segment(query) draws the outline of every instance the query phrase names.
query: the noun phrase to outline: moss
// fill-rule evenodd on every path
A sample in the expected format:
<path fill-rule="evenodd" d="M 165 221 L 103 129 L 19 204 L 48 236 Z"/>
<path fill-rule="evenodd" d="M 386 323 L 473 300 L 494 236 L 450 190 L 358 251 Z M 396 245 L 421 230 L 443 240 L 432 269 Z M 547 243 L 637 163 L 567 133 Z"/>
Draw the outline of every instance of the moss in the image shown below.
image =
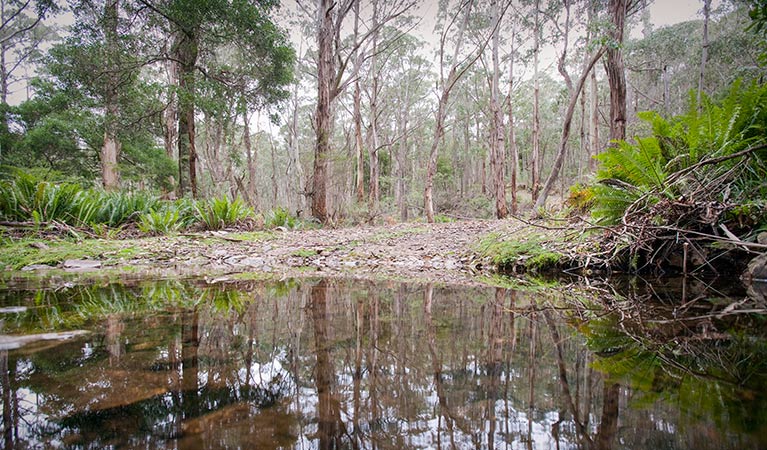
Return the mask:
<path fill-rule="evenodd" d="M 563 255 L 545 248 L 545 243 L 541 237 L 536 235 L 527 236 L 524 240 L 504 240 L 498 233 L 493 233 L 484 238 L 479 244 L 478 253 L 483 257 L 490 258 L 491 262 L 501 271 L 512 272 L 516 270 L 522 270 L 532 272 L 543 272 L 558 268 L 563 259 Z"/>
<path fill-rule="evenodd" d="M 96 259 L 107 262 L 130 258 L 138 253 L 138 249 L 126 247 L 125 242 L 97 239 L 77 241 L 59 240 L 22 239 L 17 241 L 4 241 L 0 247 L 0 267 L 5 267 L 13 270 L 17 270 L 29 265 L 36 264 L 56 265 L 67 259 Z"/>
<path fill-rule="evenodd" d="M 291 255 L 295 257 L 307 258 L 318 255 L 318 250 L 312 249 L 301 248 L 291 252 Z"/>

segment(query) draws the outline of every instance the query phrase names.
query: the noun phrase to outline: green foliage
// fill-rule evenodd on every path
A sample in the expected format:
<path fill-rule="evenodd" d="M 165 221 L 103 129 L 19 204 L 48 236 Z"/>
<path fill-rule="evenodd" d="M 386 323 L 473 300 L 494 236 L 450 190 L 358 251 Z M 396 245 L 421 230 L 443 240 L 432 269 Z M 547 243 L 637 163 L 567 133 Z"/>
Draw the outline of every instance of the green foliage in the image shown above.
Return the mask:
<path fill-rule="evenodd" d="M 27 221 L 32 220 L 36 222 L 53 221 L 69 222 L 75 209 L 81 187 L 73 184 L 64 184 L 58 185 L 46 182 L 39 182 L 30 176 L 20 173 L 16 179 L 0 183 L 0 216 L 6 220 L 17 221 Z"/>
<path fill-rule="evenodd" d="M 138 224 L 139 230 L 145 233 L 166 235 L 180 230 L 183 226 L 180 215 L 178 210 L 167 208 L 158 211 L 152 210 L 141 215 Z"/>
<path fill-rule="evenodd" d="M 595 193 L 593 187 L 580 184 L 581 183 L 577 183 L 570 187 L 568 197 L 566 201 L 566 205 L 573 210 L 580 213 L 588 211 L 593 207 Z"/>
<path fill-rule="evenodd" d="M 148 212 L 158 204 L 158 198 L 145 192 L 127 193 L 108 193 L 93 189 L 84 189 L 80 184 L 64 183 L 57 184 L 45 181 L 40 181 L 29 175 L 18 172 L 13 179 L 0 182 L 0 218 L 12 221 L 24 221 L 47 222 L 56 221 L 76 226 L 89 226 L 97 224 L 103 224 L 110 227 L 117 227 L 126 223 L 136 221 L 141 213 Z"/>
<path fill-rule="evenodd" d="M 436 214 L 434 217 L 434 222 L 437 223 L 450 223 L 455 222 L 455 219 L 443 214 Z"/>
<path fill-rule="evenodd" d="M 298 223 L 296 217 L 291 215 L 285 208 L 278 207 L 265 214 L 264 221 L 265 227 L 268 228 L 284 227 L 288 229 L 294 229 Z"/>
<path fill-rule="evenodd" d="M 690 109 L 686 114 L 667 120 L 652 112 L 640 114 L 641 118 L 651 126 L 652 136 L 638 137 L 631 143 L 622 141 L 598 157 L 601 163 L 597 176 L 597 185 L 593 187 L 594 201 L 593 215 L 603 223 L 617 223 L 631 206 L 635 211 L 646 211 L 663 199 L 671 200 L 690 195 L 693 184 L 706 179 L 723 181 L 720 177 L 742 160 L 726 159 L 718 164 L 708 164 L 703 161 L 735 154 L 740 151 L 761 146 L 767 142 L 767 85 L 752 84 L 746 88 L 737 82 L 723 99 L 717 102 L 704 98 L 700 106 L 692 99 Z M 733 181 L 738 201 L 745 201 L 762 187 L 765 174 L 763 152 L 752 159 L 745 176 Z M 700 164 L 693 180 L 681 176 L 682 172 L 696 164 Z M 721 199 L 722 192 L 711 192 L 713 197 Z"/>
<path fill-rule="evenodd" d="M 120 241 L 104 240 L 89 240 L 81 241 L 59 240 L 19 239 L 3 243 L 0 253 L 0 268 L 5 267 L 13 269 L 20 269 L 28 265 L 37 264 L 55 265 L 67 259 L 99 259 L 103 260 L 105 255 L 109 254 L 111 258 L 129 258 L 138 250 L 134 248 L 124 248 L 124 244 Z M 47 244 L 45 248 L 38 244 Z"/>
<path fill-rule="evenodd" d="M 218 230 L 233 225 L 239 221 L 253 215 L 253 211 L 245 205 L 241 199 L 237 198 L 232 201 L 225 197 L 218 199 L 212 199 L 207 201 L 199 202 L 196 206 L 196 210 L 201 221 L 207 230 Z"/>
<path fill-rule="evenodd" d="M 479 242 L 477 251 L 483 257 L 488 257 L 495 266 L 502 272 L 509 272 L 519 268 L 532 272 L 543 272 L 558 267 L 562 259 L 562 255 L 556 252 L 547 249 L 541 237 L 537 236 L 527 236 L 525 240 L 505 240 L 496 233 L 491 233 Z"/>

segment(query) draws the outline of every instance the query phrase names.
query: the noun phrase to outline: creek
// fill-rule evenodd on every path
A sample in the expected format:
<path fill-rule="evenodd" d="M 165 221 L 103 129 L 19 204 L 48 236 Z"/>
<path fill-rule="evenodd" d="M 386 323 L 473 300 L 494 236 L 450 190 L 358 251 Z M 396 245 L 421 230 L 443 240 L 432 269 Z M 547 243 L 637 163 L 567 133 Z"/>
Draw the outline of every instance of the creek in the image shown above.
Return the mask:
<path fill-rule="evenodd" d="M 649 283 L 636 279 L 567 286 L 510 281 L 503 287 L 472 287 L 325 279 L 211 282 L 196 280 L 136 280 L 91 284 L 59 283 L 57 288 L 10 281 L 0 286 L 0 368 L 2 448 L 130 449 L 134 448 L 205 449 L 349 448 L 650 449 L 726 449 L 767 448 L 767 334 L 764 296 L 757 291 L 680 279 Z"/>

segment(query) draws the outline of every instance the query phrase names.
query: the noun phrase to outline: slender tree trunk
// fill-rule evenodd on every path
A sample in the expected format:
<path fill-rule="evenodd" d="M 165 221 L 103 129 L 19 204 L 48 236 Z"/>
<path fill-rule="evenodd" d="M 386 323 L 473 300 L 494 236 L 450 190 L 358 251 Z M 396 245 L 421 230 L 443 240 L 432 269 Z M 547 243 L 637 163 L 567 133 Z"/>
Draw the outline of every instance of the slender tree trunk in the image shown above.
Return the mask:
<path fill-rule="evenodd" d="M 599 132 L 599 110 L 598 87 L 596 75 L 596 70 L 592 69 L 590 76 L 590 82 L 591 86 L 590 95 L 590 149 L 589 168 L 592 173 L 596 170 L 596 157 L 599 153 L 600 149 Z"/>
<path fill-rule="evenodd" d="M 7 105 L 9 90 L 9 73 L 6 60 L 8 49 L 8 45 L 7 41 L 0 42 L 0 102 L 3 106 Z M 6 9 L 7 0 L 0 0 L 0 23 L 5 23 L 7 18 L 5 9 Z M 8 128 L 7 127 L 5 112 L 3 112 L 3 125 L 5 125 L 4 130 Z"/>
<path fill-rule="evenodd" d="M 121 146 L 117 136 L 119 111 L 118 100 L 118 50 L 118 38 L 119 0 L 107 0 L 104 7 L 104 32 L 106 40 L 106 60 L 108 73 L 106 78 L 105 95 L 104 99 L 105 107 L 104 141 L 101 151 L 101 171 L 103 187 L 108 191 L 113 191 L 119 188 L 118 162 Z"/>
<path fill-rule="evenodd" d="M 303 193 L 306 188 L 302 185 L 304 176 L 298 146 L 298 126 L 299 104 L 298 89 L 299 81 L 294 82 L 293 96 L 293 107 L 291 119 L 289 126 L 288 142 L 289 152 L 289 159 L 286 171 L 286 175 L 287 181 L 286 192 L 290 193 L 294 191 L 295 209 L 298 217 L 304 206 L 303 197 Z M 291 187 L 292 182 L 296 186 Z"/>
<path fill-rule="evenodd" d="M 185 94 L 180 96 L 179 101 L 178 128 L 179 193 L 180 197 L 190 194 L 194 198 L 198 198 L 196 173 L 197 155 L 195 144 L 195 103 L 194 99 L 195 91 L 195 67 L 198 56 L 198 38 L 195 31 L 179 30 L 176 35 L 176 40 L 173 51 L 174 57 L 179 63 L 179 88 Z"/>
<path fill-rule="evenodd" d="M 248 173 L 247 195 L 251 204 L 255 209 L 259 209 L 259 202 L 257 188 L 256 170 L 257 160 L 257 153 L 252 146 L 249 119 L 247 112 L 247 106 L 242 106 L 243 130 L 243 143 L 246 152 Z"/>
<path fill-rule="evenodd" d="M 607 59 L 605 64 L 610 90 L 610 132 L 609 137 L 611 141 L 625 139 L 626 127 L 626 85 L 624 65 L 622 57 L 622 48 L 627 6 L 627 0 L 609 0 L 608 8 L 613 26 L 611 33 L 612 43 L 607 50 Z"/>
<path fill-rule="evenodd" d="M 514 45 L 514 31 L 512 28 L 511 37 L 511 49 L 509 55 L 509 81 L 508 124 L 509 133 L 508 134 L 508 144 L 510 151 L 510 172 L 511 194 L 511 213 L 516 214 L 518 209 L 517 190 L 517 184 L 519 161 L 519 154 L 516 139 L 514 121 L 514 103 L 513 99 L 514 81 L 514 54 L 515 50 Z"/>
<path fill-rule="evenodd" d="M 544 207 L 547 198 L 556 181 L 565 159 L 568 140 L 573 116 L 577 101 L 586 79 L 596 63 L 605 51 L 603 47 L 593 56 L 579 78 L 575 88 L 571 93 L 569 103 L 566 111 L 562 134 L 557 155 L 551 172 L 540 195 L 536 201 L 533 210 L 534 216 L 540 208 Z"/>
<path fill-rule="evenodd" d="M 353 107 L 355 143 L 356 167 L 356 182 L 355 186 L 356 198 L 359 203 L 363 203 L 365 198 L 364 181 L 364 146 L 362 132 L 361 101 L 361 90 L 359 80 L 356 79 L 353 97 Z"/>
<path fill-rule="evenodd" d="M 460 77 L 458 70 L 458 57 L 463 41 L 463 35 L 469 19 L 471 11 L 472 3 L 470 2 L 465 6 L 466 11 L 458 32 L 450 70 L 447 78 L 441 76 L 441 87 L 442 91 L 439 99 L 435 126 L 427 168 L 424 192 L 424 209 L 428 223 L 434 223 L 433 188 L 433 179 L 436 174 L 439 151 L 439 145 L 441 140 L 444 135 L 444 123 L 447 113 L 447 106 L 452 88 Z M 441 60 L 444 56 L 444 40 L 440 48 Z"/>
<path fill-rule="evenodd" d="M 404 98 L 400 105 L 398 117 L 398 132 L 401 137 L 394 158 L 396 183 L 395 184 L 395 203 L 399 212 L 400 220 L 404 222 L 408 219 L 406 200 L 405 171 L 405 165 L 407 160 L 408 140 L 407 131 L 408 133 L 408 122 L 410 99 L 410 82 L 409 78 L 404 87 Z"/>
<path fill-rule="evenodd" d="M 178 122 L 178 99 L 176 93 L 173 89 L 169 89 L 168 96 L 168 103 L 163 113 L 164 148 L 168 157 L 174 160 L 177 146 L 178 132 L 177 128 Z M 173 60 L 169 60 L 165 63 L 169 86 L 178 86 L 178 63 Z"/>
<path fill-rule="evenodd" d="M 365 198 L 364 183 L 364 148 L 362 132 L 361 91 L 359 75 L 357 76 L 354 83 L 353 106 L 356 164 L 356 198 L 358 203 L 363 203 Z M 354 37 L 355 43 L 359 38 L 359 2 L 355 2 L 354 7 Z M 358 49 L 354 59 L 354 70 L 355 74 L 359 74 L 363 62 L 364 56 Z"/>
<path fill-rule="evenodd" d="M 372 38 L 372 54 L 370 62 L 370 71 L 372 78 L 370 100 L 370 132 L 371 140 L 368 151 L 369 153 L 369 167 L 370 171 L 369 184 L 369 211 L 372 218 L 377 212 L 380 195 L 380 178 L 378 120 L 378 110 L 379 70 L 377 62 L 378 44 L 378 33 L 376 32 Z M 372 26 L 374 30 L 378 25 L 378 3 L 376 0 L 373 4 L 373 15 Z"/>
<path fill-rule="evenodd" d="M 492 39 L 492 60 L 493 68 L 491 84 L 491 108 L 493 121 L 491 130 L 490 157 L 496 212 L 496 217 L 503 220 L 508 214 L 508 209 L 506 204 L 505 181 L 504 171 L 505 155 L 503 121 L 503 113 L 501 109 L 499 87 L 500 70 L 499 51 L 501 11 L 500 0 L 494 0 L 493 5 L 493 12 L 495 27 Z"/>
<path fill-rule="evenodd" d="M 708 30 L 711 7 L 711 0 L 703 0 L 704 4 L 703 13 L 704 13 L 703 32 L 703 36 L 701 56 L 698 85 L 697 98 L 697 104 L 699 109 L 701 108 L 701 104 L 704 87 L 704 80 L 706 65 L 708 58 L 709 37 Z"/>
<path fill-rule="evenodd" d="M 539 67 L 540 36 L 539 5 L 539 0 L 534 1 L 535 12 L 534 13 L 535 20 L 534 31 L 534 47 L 533 51 L 534 63 L 533 73 L 534 81 L 533 106 L 532 153 L 530 163 L 530 182 L 533 202 L 537 202 L 540 186 L 540 113 L 539 100 L 540 96 Z"/>

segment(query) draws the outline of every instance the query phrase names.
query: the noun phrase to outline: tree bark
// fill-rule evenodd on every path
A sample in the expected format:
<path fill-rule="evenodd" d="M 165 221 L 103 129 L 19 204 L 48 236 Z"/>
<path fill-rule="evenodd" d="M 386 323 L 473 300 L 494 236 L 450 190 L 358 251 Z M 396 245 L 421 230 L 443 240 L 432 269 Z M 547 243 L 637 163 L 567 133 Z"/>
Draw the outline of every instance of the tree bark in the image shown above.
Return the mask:
<path fill-rule="evenodd" d="M 299 81 L 295 80 L 293 92 L 293 107 L 288 136 L 289 158 L 286 174 L 287 181 L 286 192 L 295 192 L 295 205 L 296 215 L 299 217 L 304 205 L 303 198 L 303 193 L 306 188 L 302 185 L 304 176 L 303 169 L 301 164 L 298 146 L 298 124 L 299 106 L 298 91 Z M 297 185 L 292 189 L 290 189 L 291 182 Z"/>
<path fill-rule="evenodd" d="M 539 192 L 540 176 L 540 116 L 539 99 L 540 95 L 539 70 L 540 31 L 539 14 L 539 0 L 536 0 L 534 4 L 535 11 L 534 14 L 535 19 L 534 32 L 534 47 L 533 51 L 534 63 L 533 73 L 534 81 L 533 108 L 532 151 L 530 165 L 530 182 L 533 202 L 537 201 Z"/>
<path fill-rule="evenodd" d="M 337 4 L 332 0 L 319 0 L 318 48 L 318 97 L 315 115 L 315 128 L 316 140 L 314 156 L 314 161 L 312 199 L 312 215 L 322 223 L 327 223 L 329 218 L 327 203 L 327 179 L 328 159 L 330 152 L 330 137 L 332 129 L 332 122 L 331 105 L 333 97 L 331 90 L 335 72 L 333 57 L 333 40 L 334 34 L 333 9 Z"/>
<path fill-rule="evenodd" d="M 195 103 L 194 99 L 195 91 L 195 67 L 198 56 L 198 36 L 194 30 L 178 30 L 176 34 L 176 41 L 173 47 L 174 59 L 179 62 L 179 87 L 182 94 L 179 99 L 178 130 L 179 195 L 184 196 L 190 194 L 194 198 L 198 197 L 196 172 L 197 154 L 195 144 Z"/>
<path fill-rule="evenodd" d="M 360 80 L 358 75 L 354 82 L 353 105 L 354 131 L 355 137 L 356 173 L 356 179 L 355 190 L 357 202 L 360 203 L 364 202 L 365 197 L 364 184 L 364 146 L 362 134 L 361 94 Z M 359 1 L 354 4 L 354 37 L 355 43 L 359 38 Z M 354 59 L 354 70 L 355 74 L 359 74 L 362 65 L 364 54 L 357 49 Z"/>
<path fill-rule="evenodd" d="M 114 191 L 119 188 L 118 162 L 121 146 L 117 136 L 119 112 L 118 97 L 119 82 L 118 78 L 118 36 L 119 0 L 107 0 L 104 7 L 104 31 L 106 42 L 106 53 L 105 58 L 107 66 L 107 72 L 104 99 L 105 112 L 104 139 L 100 155 L 102 183 L 105 190 Z"/>
<path fill-rule="evenodd" d="M 609 137 L 611 141 L 625 139 L 626 131 L 626 85 L 624 65 L 622 57 L 622 47 L 627 7 L 627 0 L 609 0 L 608 8 L 613 26 L 610 36 L 613 42 L 607 50 L 607 58 L 605 67 L 610 88 L 610 132 Z"/>
<path fill-rule="evenodd" d="M 257 181 L 256 176 L 257 153 L 252 146 L 249 119 L 246 106 L 243 106 L 242 112 L 243 124 L 243 143 L 246 152 L 248 173 L 247 195 L 252 207 L 258 210 L 259 206 L 258 192 L 256 185 Z"/>
<path fill-rule="evenodd" d="M 581 74 L 574 89 L 571 93 L 563 125 L 562 135 L 560 141 L 557 155 L 551 172 L 533 208 L 533 215 L 535 215 L 540 208 L 544 207 L 547 198 L 556 181 L 565 159 L 567 144 L 569 137 L 572 120 L 577 101 L 586 79 L 596 63 L 604 53 L 604 47 L 593 55 Z"/>
<path fill-rule="evenodd" d="M 177 128 L 178 122 L 178 98 L 176 92 L 171 89 L 168 94 L 168 103 L 163 113 L 164 148 L 168 157 L 174 160 L 177 146 L 178 132 Z M 169 86 L 178 86 L 178 63 L 172 59 L 165 62 Z"/>
<path fill-rule="evenodd" d="M 599 153 L 600 149 L 599 132 L 599 110 L 598 87 L 596 74 L 596 70 L 592 69 L 590 79 L 591 88 L 590 93 L 590 149 L 589 168 L 592 173 L 596 170 L 596 157 Z"/>
<path fill-rule="evenodd" d="M 706 65 L 708 58 L 708 53 L 709 41 L 708 30 L 711 7 L 711 0 L 704 0 L 704 6 L 703 11 L 704 15 L 702 48 L 699 75 L 697 97 L 697 104 L 699 109 L 701 108 L 701 104 L 704 87 L 704 80 Z"/>
<path fill-rule="evenodd" d="M 519 162 L 519 154 L 516 140 L 513 109 L 514 109 L 513 93 L 514 85 L 514 38 L 515 34 L 512 28 L 511 37 L 511 50 L 509 56 L 509 75 L 508 130 L 508 145 L 511 153 L 510 160 L 511 205 L 511 213 L 516 214 L 518 209 L 517 190 L 517 182 Z"/>
<path fill-rule="evenodd" d="M 370 66 L 370 72 L 372 76 L 372 83 L 370 87 L 370 144 L 368 149 L 369 155 L 369 211 L 372 218 L 377 212 L 380 196 L 380 174 L 379 153 L 378 118 L 378 88 L 380 75 L 377 62 L 378 44 L 378 31 L 373 33 Z M 372 29 L 378 29 L 378 1 L 373 1 L 373 12 Z"/>
<path fill-rule="evenodd" d="M 493 0 L 493 21 L 495 27 L 492 38 L 492 60 L 493 68 L 491 84 L 491 101 L 492 121 L 490 151 L 490 159 L 493 182 L 493 188 L 495 200 L 496 217 L 503 220 L 508 214 L 508 209 L 506 203 L 505 180 L 504 172 L 505 154 L 503 120 L 503 113 L 501 109 L 499 87 L 500 70 L 499 51 L 501 11 L 500 0 Z"/>

